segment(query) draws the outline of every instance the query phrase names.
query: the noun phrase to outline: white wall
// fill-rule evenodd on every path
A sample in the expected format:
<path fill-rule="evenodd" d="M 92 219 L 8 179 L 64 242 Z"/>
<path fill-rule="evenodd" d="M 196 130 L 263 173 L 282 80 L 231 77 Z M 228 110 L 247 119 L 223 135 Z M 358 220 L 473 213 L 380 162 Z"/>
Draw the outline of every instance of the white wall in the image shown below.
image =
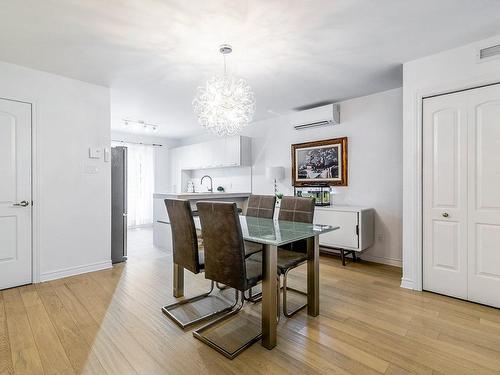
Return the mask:
<path fill-rule="evenodd" d="M 34 281 L 51 279 L 110 266 L 110 210 L 110 163 L 104 163 L 103 159 L 88 159 L 88 146 L 103 148 L 110 146 L 110 105 L 109 90 L 106 88 L 10 64 L 0 62 L 0 97 L 34 103 L 34 143 L 36 162 L 33 172 L 36 184 L 34 194 L 34 220 L 36 232 L 34 238 Z M 84 171 L 86 166 L 97 167 L 99 173 L 87 175 Z"/>
<path fill-rule="evenodd" d="M 403 272 L 402 287 L 422 290 L 422 220 L 421 161 L 422 157 L 421 146 L 421 124 L 422 97 L 464 89 L 492 83 L 500 82 L 500 58 L 479 63 L 476 56 L 479 49 L 494 45 L 500 44 L 500 36 L 498 36 L 405 63 L 403 69 L 403 119 L 404 123 L 403 146 L 404 171 L 403 180 L 403 208 L 404 212 L 403 223 Z"/>
<path fill-rule="evenodd" d="M 287 195 L 293 195 L 293 188 L 291 184 L 291 144 L 309 141 L 348 136 L 349 187 L 334 188 L 338 194 L 333 197 L 334 203 L 360 205 L 373 207 L 376 211 L 375 229 L 377 238 L 375 245 L 364 254 L 365 259 L 401 266 L 402 196 L 402 89 L 396 89 L 341 102 L 341 124 L 333 127 L 326 127 L 297 131 L 293 129 L 290 115 L 253 123 L 244 130 L 242 134 L 252 137 L 252 192 L 258 194 L 273 194 L 273 182 L 265 178 L 265 166 L 284 166 L 286 170 L 286 178 L 278 184 L 279 191 Z M 201 136 L 183 140 L 183 145 L 206 140 L 211 137 Z"/>

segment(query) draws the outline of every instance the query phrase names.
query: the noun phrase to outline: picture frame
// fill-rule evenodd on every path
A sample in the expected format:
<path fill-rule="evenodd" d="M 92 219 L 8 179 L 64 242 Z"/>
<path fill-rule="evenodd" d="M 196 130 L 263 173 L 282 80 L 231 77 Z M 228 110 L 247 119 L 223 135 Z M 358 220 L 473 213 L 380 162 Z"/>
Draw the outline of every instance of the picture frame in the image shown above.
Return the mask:
<path fill-rule="evenodd" d="M 291 145 L 292 167 L 292 186 L 348 186 L 348 141 L 347 137 L 338 138 L 294 144 Z"/>

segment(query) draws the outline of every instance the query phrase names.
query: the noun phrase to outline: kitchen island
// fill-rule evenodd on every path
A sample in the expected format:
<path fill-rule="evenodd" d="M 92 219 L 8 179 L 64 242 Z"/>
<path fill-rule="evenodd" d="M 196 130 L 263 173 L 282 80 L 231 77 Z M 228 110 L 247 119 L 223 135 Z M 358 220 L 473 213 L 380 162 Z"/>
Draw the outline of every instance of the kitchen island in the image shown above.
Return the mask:
<path fill-rule="evenodd" d="M 193 211 L 196 211 L 196 202 L 203 200 L 212 200 L 236 202 L 239 208 L 245 209 L 247 200 L 251 193 L 241 192 L 201 192 L 197 193 L 153 193 L 153 218 L 154 222 L 153 229 L 153 240 L 156 247 L 167 250 L 172 250 L 172 240 L 170 222 L 165 206 L 164 201 L 166 199 L 182 199 L 189 200 Z"/>

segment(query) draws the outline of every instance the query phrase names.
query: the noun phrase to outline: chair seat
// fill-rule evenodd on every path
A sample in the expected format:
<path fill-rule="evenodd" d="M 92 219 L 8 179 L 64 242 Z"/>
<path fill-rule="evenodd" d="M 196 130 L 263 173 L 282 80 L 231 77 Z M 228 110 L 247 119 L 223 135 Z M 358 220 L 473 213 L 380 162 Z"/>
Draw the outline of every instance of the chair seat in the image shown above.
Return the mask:
<path fill-rule="evenodd" d="M 307 254 L 288 250 L 279 248 L 277 256 L 277 268 L 279 274 L 284 274 L 288 269 L 293 268 L 304 262 L 308 260 Z M 262 263 L 262 252 L 251 255 L 247 260 L 257 262 L 260 264 Z"/>
<path fill-rule="evenodd" d="M 248 259 L 245 262 L 246 267 L 247 281 L 247 287 L 250 288 L 256 285 L 257 285 L 258 282 L 262 280 L 262 265 L 260 262 Z"/>
<path fill-rule="evenodd" d="M 246 259 L 245 263 L 246 267 L 247 279 L 247 283 L 249 288 L 255 286 L 258 282 L 262 280 L 262 266 L 261 262 L 249 259 Z M 198 253 L 199 259 L 199 263 L 200 269 L 204 269 L 204 252 L 203 248 L 200 248 Z"/>
<path fill-rule="evenodd" d="M 244 241 L 245 249 L 245 256 L 246 258 L 252 255 L 253 254 L 260 252 L 263 250 L 263 245 L 261 244 L 249 241 Z"/>

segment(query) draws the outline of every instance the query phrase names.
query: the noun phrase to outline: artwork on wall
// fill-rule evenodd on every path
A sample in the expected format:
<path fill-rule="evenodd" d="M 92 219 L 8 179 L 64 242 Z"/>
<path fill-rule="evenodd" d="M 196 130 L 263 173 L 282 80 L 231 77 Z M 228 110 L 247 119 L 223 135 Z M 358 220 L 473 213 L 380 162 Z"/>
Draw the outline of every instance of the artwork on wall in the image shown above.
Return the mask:
<path fill-rule="evenodd" d="M 296 144 L 291 145 L 292 157 L 292 182 L 293 186 L 347 186 L 348 167 L 347 164 L 347 137 Z"/>

